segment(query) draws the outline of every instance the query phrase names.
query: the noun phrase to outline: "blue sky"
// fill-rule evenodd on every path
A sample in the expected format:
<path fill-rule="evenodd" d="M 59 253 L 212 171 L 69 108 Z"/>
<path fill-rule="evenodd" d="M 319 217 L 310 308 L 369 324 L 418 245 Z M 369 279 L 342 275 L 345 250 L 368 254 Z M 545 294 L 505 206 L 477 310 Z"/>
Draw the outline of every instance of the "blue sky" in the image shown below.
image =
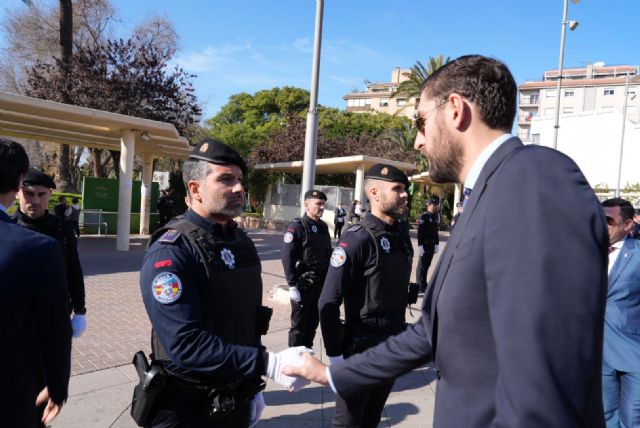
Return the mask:
<path fill-rule="evenodd" d="M 453 58 L 463 54 L 476 53 L 497 57 L 507 63 L 519 84 L 527 80 L 540 79 L 545 69 L 557 68 L 558 62 L 563 0 L 325 0 L 325 5 L 319 100 L 322 105 L 344 108 L 342 96 L 355 88 L 364 89 L 364 80 L 388 82 L 392 68 L 397 66 L 406 67 L 442 53 Z M 180 39 L 180 49 L 175 60 L 185 69 L 198 75 L 194 82 L 207 119 L 216 113 L 232 94 L 288 85 L 309 89 L 316 1 L 312 0 L 112 0 L 122 20 L 121 35 L 126 36 L 133 26 L 148 15 L 162 15 L 173 21 Z M 578 30 L 566 34 L 565 67 L 583 66 L 590 62 L 603 61 L 607 64 L 640 64 L 640 52 L 636 28 L 640 18 L 640 0 L 582 0 L 578 5 L 569 2 L 569 18 L 580 22 Z M 1 0 L 6 7 L 14 7 L 20 0 Z"/>

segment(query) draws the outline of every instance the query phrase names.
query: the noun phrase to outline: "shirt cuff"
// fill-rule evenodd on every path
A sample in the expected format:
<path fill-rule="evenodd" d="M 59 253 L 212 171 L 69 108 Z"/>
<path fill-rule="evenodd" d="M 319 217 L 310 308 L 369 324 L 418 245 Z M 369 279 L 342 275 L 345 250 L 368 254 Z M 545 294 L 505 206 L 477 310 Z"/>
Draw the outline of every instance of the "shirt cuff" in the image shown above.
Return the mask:
<path fill-rule="evenodd" d="M 326 375 L 329 385 L 334 393 L 338 393 L 334 384 L 333 381 L 330 370 L 330 368 L 328 365 L 325 370 Z"/>

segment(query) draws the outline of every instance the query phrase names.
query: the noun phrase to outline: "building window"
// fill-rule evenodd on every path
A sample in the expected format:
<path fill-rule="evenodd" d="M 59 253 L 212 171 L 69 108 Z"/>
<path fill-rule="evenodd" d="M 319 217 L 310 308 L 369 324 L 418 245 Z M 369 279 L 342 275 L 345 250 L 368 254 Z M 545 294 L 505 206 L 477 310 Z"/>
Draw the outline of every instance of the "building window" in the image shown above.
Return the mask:
<path fill-rule="evenodd" d="M 530 104 L 538 104 L 539 100 L 539 96 L 538 94 L 534 94 L 530 96 Z"/>
<path fill-rule="evenodd" d="M 380 107 L 388 107 L 389 103 L 388 99 L 381 99 L 380 102 Z"/>
<path fill-rule="evenodd" d="M 547 90 L 546 93 L 546 97 L 549 98 L 555 98 L 556 96 L 556 90 Z"/>
<path fill-rule="evenodd" d="M 563 107 L 563 114 L 570 114 L 574 113 L 574 107 Z"/>
<path fill-rule="evenodd" d="M 347 101 L 347 106 L 350 107 L 370 107 L 371 105 L 371 99 L 350 99 L 348 100 Z"/>
<path fill-rule="evenodd" d="M 407 100 L 406 99 L 398 98 L 397 101 L 397 106 L 405 106 L 407 104 Z"/>
<path fill-rule="evenodd" d="M 575 91 L 573 89 L 571 90 L 565 90 L 564 95 L 564 97 L 573 97 L 575 95 Z"/>
<path fill-rule="evenodd" d="M 614 95 L 614 89 L 612 88 L 605 88 L 604 91 L 604 96 L 607 96 Z"/>

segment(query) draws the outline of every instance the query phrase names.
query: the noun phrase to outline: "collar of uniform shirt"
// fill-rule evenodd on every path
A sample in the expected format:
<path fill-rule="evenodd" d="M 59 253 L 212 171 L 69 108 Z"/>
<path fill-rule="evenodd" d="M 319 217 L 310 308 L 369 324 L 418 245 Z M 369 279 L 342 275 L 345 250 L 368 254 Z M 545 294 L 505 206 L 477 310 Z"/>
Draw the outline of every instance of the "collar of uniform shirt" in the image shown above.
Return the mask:
<path fill-rule="evenodd" d="M 186 215 L 186 219 L 199 226 L 203 228 L 213 235 L 216 236 L 225 238 L 225 230 L 229 228 L 219 224 L 211 221 L 201 216 L 195 212 L 193 210 L 189 209 Z"/>
<path fill-rule="evenodd" d="M 465 188 L 473 189 L 474 186 L 485 164 L 490 157 L 498 148 L 502 144 L 509 139 L 512 138 L 512 134 L 503 134 L 486 147 L 480 154 L 473 164 L 468 174 L 464 184 Z"/>
<path fill-rule="evenodd" d="M 367 219 L 378 224 L 380 226 L 385 228 L 386 230 L 391 231 L 396 231 L 399 226 L 399 222 L 396 220 L 394 220 L 393 224 L 389 224 L 385 222 L 373 214 L 374 213 L 369 212 L 367 215 Z"/>

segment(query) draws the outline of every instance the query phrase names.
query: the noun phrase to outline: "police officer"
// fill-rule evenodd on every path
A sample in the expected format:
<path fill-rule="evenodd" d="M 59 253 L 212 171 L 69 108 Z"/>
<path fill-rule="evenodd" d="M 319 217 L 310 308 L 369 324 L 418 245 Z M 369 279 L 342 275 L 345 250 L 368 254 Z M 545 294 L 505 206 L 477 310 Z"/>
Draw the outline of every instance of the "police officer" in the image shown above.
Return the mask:
<path fill-rule="evenodd" d="M 59 244 L 63 255 L 66 272 L 66 277 L 72 315 L 73 337 L 80 337 L 86 329 L 85 287 L 82 269 L 79 258 L 76 237 L 72 228 L 64 219 L 49 213 L 47 208 L 53 191 L 57 187 L 50 176 L 35 168 L 30 168 L 23 178 L 21 187 L 18 193 L 19 206 L 13 218 L 21 226 L 54 238 Z"/>
<path fill-rule="evenodd" d="M 357 224 L 350 227 L 344 234 L 331 256 L 329 269 L 319 302 L 321 328 L 327 355 L 333 363 L 372 347 L 404 329 L 408 287 L 411 271 L 413 252 L 407 229 L 397 220 L 406 214 L 408 197 L 407 191 L 408 179 L 404 173 L 391 165 L 377 164 L 366 173 L 364 187 L 371 205 L 371 212 Z M 336 395 L 336 409 L 333 421 L 333 427 L 377 427 L 387 398 L 393 385 L 393 381 L 371 388 L 363 388 L 361 394 L 346 400 Z M 344 303 L 345 323 L 343 328 L 340 319 L 340 303 Z"/>
<path fill-rule="evenodd" d="M 427 211 L 420 216 L 418 228 L 418 241 L 419 261 L 416 273 L 416 282 L 418 283 L 420 292 L 424 293 L 426 289 L 427 283 L 426 277 L 433 257 L 439 251 L 439 238 L 438 233 L 439 219 L 438 215 L 439 201 L 436 199 L 430 199 L 427 203 Z"/>
<path fill-rule="evenodd" d="M 21 185 L 21 176 L 27 172 L 29 160 L 22 146 L 12 141 L 0 139 L 0 276 L 0 324 L 3 328 L 2 337 L 3 350 L 0 354 L 0 365 L 3 369 L 2 380 L 0 384 L 0 413 L 3 427 L 17 427 L 34 428 L 38 424 L 48 424 L 59 412 L 67 398 L 71 359 L 71 330 L 69 318 L 69 308 L 62 257 L 59 245 L 51 238 L 21 227 L 13 223 L 6 211 L 15 201 L 15 197 Z M 46 379 L 47 388 L 43 390 L 35 378 L 39 374 Z M 42 416 L 36 417 L 36 406 L 42 404 L 44 408 Z"/>
<path fill-rule="evenodd" d="M 262 345 L 260 337 L 268 328 L 268 309 L 262 306 L 262 287 L 260 258 L 252 241 L 232 219 L 241 213 L 244 193 L 243 178 L 247 171 L 246 163 L 234 150 L 219 141 L 207 138 L 198 143 L 183 167 L 183 176 L 190 202 L 190 208 L 182 219 L 174 221 L 153 235 L 144 259 L 140 280 L 142 298 L 152 325 L 152 365 L 160 365 L 166 371 L 166 380 L 145 426 L 156 427 L 252 427 L 259 419 L 264 407 L 261 376 L 266 375 L 293 390 L 307 383 L 280 374 L 282 362 L 300 363 L 300 349 L 291 348 L 279 353 L 268 353 Z"/>
<path fill-rule="evenodd" d="M 317 305 L 328 267 L 331 253 L 331 240 L 328 228 L 325 222 L 321 220 L 327 198 L 323 192 L 316 190 L 308 190 L 304 196 L 305 215 L 301 218 L 295 218 L 288 226 L 284 238 L 284 243 L 282 255 L 282 262 L 290 293 L 291 309 L 291 325 L 288 342 L 288 346 L 304 346 L 312 348 L 319 321 Z"/>

